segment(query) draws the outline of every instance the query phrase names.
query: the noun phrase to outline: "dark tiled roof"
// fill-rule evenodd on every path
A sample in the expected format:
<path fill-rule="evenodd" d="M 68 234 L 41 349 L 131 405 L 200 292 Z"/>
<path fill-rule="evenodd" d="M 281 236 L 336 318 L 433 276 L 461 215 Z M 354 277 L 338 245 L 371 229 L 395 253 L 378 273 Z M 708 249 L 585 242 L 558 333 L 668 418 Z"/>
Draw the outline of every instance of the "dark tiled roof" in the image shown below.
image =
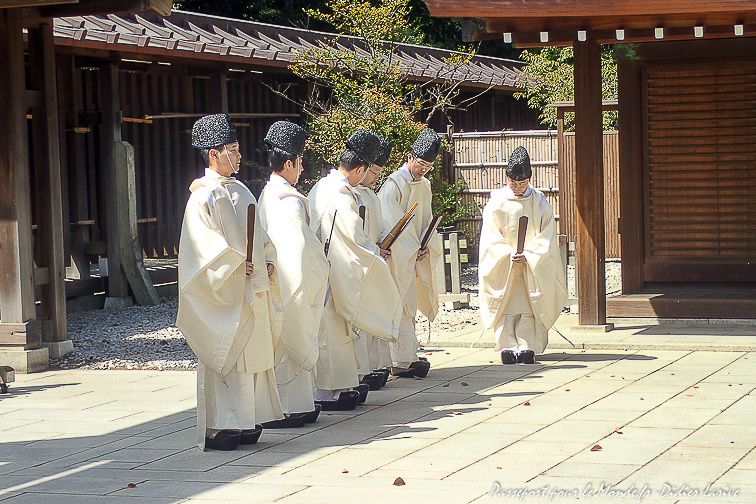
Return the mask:
<path fill-rule="evenodd" d="M 152 12 L 139 14 L 83 16 L 59 18 L 54 19 L 56 44 L 127 52 L 160 53 L 183 57 L 193 57 L 267 66 L 286 66 L 294 61 L 298 51 L 320 44 L 332 42 L 338 37 L 337 47 L 347 43 L 359 45 L 360 41 L 356 38 L 300 29 L 218 17 L 173 10 L 170 16 L 164 17 Z M 468 63 L 456 69 L 443 61 L 455 52 L 428 47 L 400 44 L 397 49 L 401 65 L 417 78 L 425 80 L 460 80 L 469 85 L 491 85 L 497 88 L 518 89 L 522 78 L 520 62 L 477 55 Z"/>

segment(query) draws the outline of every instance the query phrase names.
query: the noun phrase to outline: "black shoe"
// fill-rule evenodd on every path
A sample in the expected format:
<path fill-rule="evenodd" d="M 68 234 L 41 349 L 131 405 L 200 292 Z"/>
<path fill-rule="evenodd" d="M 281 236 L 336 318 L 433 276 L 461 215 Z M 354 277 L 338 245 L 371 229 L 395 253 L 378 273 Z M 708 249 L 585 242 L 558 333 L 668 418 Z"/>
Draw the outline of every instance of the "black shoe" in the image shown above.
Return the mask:
<path fill-rule="evenodd" d="M 240 444 L 247 445 L 256 444 L 261 436 L 263 429 L 263 425 L 257 424 L 254 429 L 245 429 L 241 431 L 241 437 Z"/>
<path fill-rule="evenodd" d="M 321 406 L 319 404 L 315 404 L 315 409 L 311 411 L 307 412 L 297 413 L 292 413 L 291 416 L 300 416 L 304 418 L 306 423 L 315 423 L 317 420 L 321 410 Z"/>
<path fill-rule="evenodd" d="M 501 358 L 502 364 L 514 364 L 518 362 L 517 357 L 516 357 L 514 352 L 510 350 L 505 350 L 501 352 Z"/>
<path fill-rule="evenodd" d="M 265 422 L 261 424 L 263 428 L 268 429 L 273 429 L 296 428 L 302 427 L 305 425 L 306 421 L 305 417 L 301 415 L 289 415 L 282 419 Z"/>
<path fill-rule="evenodd" d="M 384 374 L 376 372 L 372 372 L 364 376 L 360 382 L 362 384 L 368 385 L 369 390 L 373 391 L 378 390 L 383 386 Z"/>
<path fill-rule="evenodd" d="M 535 364 L 535 355 L 534 351 L 530 350 L 524 350 L 517 353 L 517 362 L 524 364 Z"/>
<path fill-rule="evenodd" d="M 422 357 L 421 360 L 416 361 L 410 364 L 409 369 L 413 371 L 415 377 L 421 378 L 425 378 L 428 374 L 430 367 L 430 363 L 426 360 L 422 360 Z"/>
<path fill-rule="evenodd" d="M 205 448 L 210 450 L 229 451 L 236 450 L 241 443 L 242 431 L 236 430 L 221 430 L 212 437 L 208 436 L 205 437 Z"/>
<path fill-rule="evenodd" d="M 427 361 L 428 359 L 424 357 L 418 357 L 418 360 L 423 361 Z"/>
<path fill-rule="evenodd" d="M 344 392 L 341 392 L 337 400 L 323 401 L 315 401 L 316 406 L 320 406 L 322 411 L 349 411 L 355 409 L 360 395 L 357 391 L 348 391 Z"/>
<path fill-rule="evenodd" d="M 383 378 L 382 381 L 381 387 L 385 386 L 391 373 L 391 372 L 390 368 L 386 367 L 374 370 L 375 373 L 381 373 Z"/>
<path fill-rule="evenodd" d="M 359 395 L 357 403 L 360 404 L 365 404 L 368 395 L 369 387 L 367 384 L 362 383 L 352 389 L 357 392 Z"/>

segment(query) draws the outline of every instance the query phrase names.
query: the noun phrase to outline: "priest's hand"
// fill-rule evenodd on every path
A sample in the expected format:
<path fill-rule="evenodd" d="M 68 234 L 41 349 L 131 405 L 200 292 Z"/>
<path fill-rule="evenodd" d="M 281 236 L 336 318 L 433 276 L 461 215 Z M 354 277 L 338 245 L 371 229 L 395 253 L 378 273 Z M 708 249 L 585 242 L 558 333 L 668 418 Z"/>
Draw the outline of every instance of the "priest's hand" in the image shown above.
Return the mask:
<path fill-rule="evenodd" d="M 523 263 L 527 262 L 527 260 L 524 254 L 520 253 L 516 253 L 511 256 L 512 263 Z"/>
<path fill-rule="evenodd" d="M 383 259 L 388 259 L 390 256 L 391 255 L 391 251 L 388 249 L 380 249 L 380 254 Z"/>
<path fill-rule="evenodd" d="M 428 255 L 429 251 L 427 247 L 423 248 L 418 251 L 417 260 L 418 261 L 420 261 L 424 259 Z"/>
<path fill-rule="evenodd" d="M 267 273 L 269 277 L 274 273 L 275 269 L 274 264 L 272 263 L 267 263 Z"/>
<path fill-rule="evenodd" d="M 246 274 L 250 276 L 254 274 L 254 264 L 250 261 L 245 261 L 246 267 Z"/>

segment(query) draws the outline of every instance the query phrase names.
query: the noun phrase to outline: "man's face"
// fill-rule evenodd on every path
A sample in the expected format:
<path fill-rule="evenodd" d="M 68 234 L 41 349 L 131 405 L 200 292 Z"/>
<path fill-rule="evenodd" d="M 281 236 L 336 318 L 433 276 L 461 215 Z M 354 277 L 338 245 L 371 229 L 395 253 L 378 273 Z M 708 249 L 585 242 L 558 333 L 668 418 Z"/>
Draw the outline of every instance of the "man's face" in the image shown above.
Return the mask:
<path fill-rule="evenodd" d="M 425 160 L 410 153 L 407 159 L 407 167 L 410 172 L 415 180 L 419 180 L 420 179 L 433 169 L 433 163 Z"/>
<path fill-rule="evenodd" d="M 302 156 L 296 156 L 296 158 L 292 160 L 287 160 L 284 164 L 284 168 L 281 174 L 292 186 L 297 184 L 303 170 Z"/>
<path fill-rule="evenodd" d="M 516 181 L 511 179 L 507 176 L 507 184 L 516 196 L 522 196 L 528 188 L 530 182 L 530 178 L 525 179 L 520 181 Z"/>
<path fill-rule="evenodd" d="M 367 187 L 372 187 L 377 180 L 381 172 L 381 168 L 377 165 L 373 164 L 368 168 L 362 181 L 360 185 Z"/>
<path fill-rule="evenodd" d="M 209 153 L 210 159 L 210 167 L 214 169 L 220 174 L 224 176 L 230 176 L 233 174 L 238 172 L 242 158 L 239 148 L 238 142 L 233 142 L 235 143 L 225 145 L 222 149 L 211 149 Z"/>

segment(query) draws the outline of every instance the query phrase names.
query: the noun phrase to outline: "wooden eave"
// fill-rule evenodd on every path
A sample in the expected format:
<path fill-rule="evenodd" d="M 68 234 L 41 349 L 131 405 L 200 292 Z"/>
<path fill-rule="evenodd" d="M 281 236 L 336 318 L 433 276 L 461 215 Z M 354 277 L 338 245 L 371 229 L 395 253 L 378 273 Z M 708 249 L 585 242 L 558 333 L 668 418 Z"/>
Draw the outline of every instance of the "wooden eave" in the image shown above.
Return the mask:
<path fill-rule="evenodd" d="M 484 2 L 473 0 L 425 0 L 432 16 L 477 18 L 482 21 L 480 29 L 473 36 L 477 39 L 503 38 L 508 42 L 523 47 L 555 45 L 569 45 L 578 40 L 591 39 L 603 43 L 640 42 L 664 40 L 686 40 L 756 36 L 756 3 L 752 0 L 638 0 L 632 1 L 620 0 L 524 0 L 516 3 L 509 0 L 491 0 Z"/>

